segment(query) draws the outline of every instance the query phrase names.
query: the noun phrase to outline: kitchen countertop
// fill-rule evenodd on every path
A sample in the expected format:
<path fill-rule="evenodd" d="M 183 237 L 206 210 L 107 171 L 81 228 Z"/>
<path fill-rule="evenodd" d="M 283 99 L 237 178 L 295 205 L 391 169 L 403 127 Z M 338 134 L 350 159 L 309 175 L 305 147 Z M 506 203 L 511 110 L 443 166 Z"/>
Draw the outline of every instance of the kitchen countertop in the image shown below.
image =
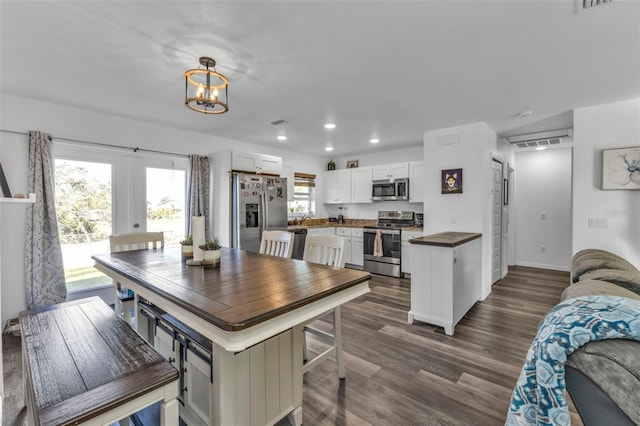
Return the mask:
<path fill-rule="evenodd" d="M 306 225 L 289 225 L 288 230 L 290 231 L 298 229 L 326 228 L 334 227 L 339 228 L 362 228 L 365 226 L 373 226 L 377 225 L 377 221 L 372 220 L 370 221 L 364 221 L 348 223 L 344 223 L 340 224 L 335 222 L 328 222 L 320 224 Z M 413 232 L 422 232 L 424 227 L 404 227 L 403 230 Z"/>
<path fill-rule="evenodd" d="M 433 234 L 409 240 L 411 244 L 436 246 L 449 247 L 455 247 L 466 243 L 481 237 L 483 235 L 479 233 L 451 232 L 443 232 L 441 233 Z"/>

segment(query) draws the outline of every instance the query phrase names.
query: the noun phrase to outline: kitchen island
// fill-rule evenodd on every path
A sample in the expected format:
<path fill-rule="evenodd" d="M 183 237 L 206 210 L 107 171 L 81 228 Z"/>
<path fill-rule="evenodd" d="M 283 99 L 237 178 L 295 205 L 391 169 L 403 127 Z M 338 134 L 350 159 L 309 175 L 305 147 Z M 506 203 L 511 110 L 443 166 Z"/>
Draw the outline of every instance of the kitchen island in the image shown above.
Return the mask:
<path fill-rule="evenodd" d="M 212 369 L 209 410 L 202 415 L 204 422 L 215 425 L 240 424 L 273 424 L 288 415 L 292 424 L 300 424 L 302 419 L 302 325 L 321 314 L 369 292 L 368 281 L 372 277 L 366 272 L 326 266 L 223 248 L 220 268 L 212 269 L 183 265 L 179 249 L 142 250 L 93 256 L 96 268 L 135 292 L 136 306 L 139 298 L 143 298 L 212 341 Z M 144 337 L 146 333 L 144 320 L 137 314 L 138 330 Z"/>
<path fill-rule="evenodd" d="M 408 314 L 408 322 L 412 324 L 416 320 L 442 326 L 447 335 L 453 335 L 455 325 L 480 297 L 482 272 L 481 233 L 443 232 L 416 238 L 410 240 L 412 269 L 411 284 L 411 309 Z"/>

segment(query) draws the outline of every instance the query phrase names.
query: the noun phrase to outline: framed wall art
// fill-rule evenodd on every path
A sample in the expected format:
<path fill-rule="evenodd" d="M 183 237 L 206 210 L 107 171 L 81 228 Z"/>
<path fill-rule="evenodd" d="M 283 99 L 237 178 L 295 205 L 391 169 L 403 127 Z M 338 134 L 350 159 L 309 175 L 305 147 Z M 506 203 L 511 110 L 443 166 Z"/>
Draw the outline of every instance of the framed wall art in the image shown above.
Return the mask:
<path fill-rule="evenodd" d="M 602 151 L 602 190 L 640 190 L 640 146 L 634 146 L 625 148 L 607 149 Z"/>
<path fill-rule="evenodd" d="M 347 162 L 347 168 L 357 168 L 359 160 L 350 160 L 348 161 Z"/>
<path fill-rule="evenodd" d="M 457 169 L 449 169 L 441 171 L 441 178 L 442 194 L 459 194 L 463 192 L 462 168 Z"/>
<path fill-rule="evenodd" d="M 1 162 L 0 164 L 0 185 L 3 197 L 11 198 L 12 197 L 6 178 L 2 168 Z"/>

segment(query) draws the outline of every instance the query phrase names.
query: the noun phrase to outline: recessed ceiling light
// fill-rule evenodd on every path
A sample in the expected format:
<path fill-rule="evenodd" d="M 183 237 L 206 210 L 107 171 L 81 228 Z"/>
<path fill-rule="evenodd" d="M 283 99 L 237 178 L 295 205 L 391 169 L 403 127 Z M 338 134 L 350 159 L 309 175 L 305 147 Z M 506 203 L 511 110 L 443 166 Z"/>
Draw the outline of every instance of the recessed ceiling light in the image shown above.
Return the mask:
<path fill-rule="evenodd" d="M 327 146 L 326 148 L 325 146 L 325 151 L 333 151 L 333 147 L 331 146 Z"/>
<path fill-rule="evenodd" d="M 370 138 L 370 143 L 375 144 L 380 142 L 380 139 L 376 138 L 372 138 L 371 140 Z"/>
<path fill-rule="evenodd" d="M 277 136 L 277 139 L 281 141 L 283 141 L 287 140 L 287 136 L 282 135 L 278 135 L 280 136 Z"/>
<path fill-rule="evenodd" d="M 535 148 L 537 149 L 535 150 L 540 150 L 538 151 L 544 150 L 547 148 L 543 146 L 539 146 Z"/>
<path fill-rule="evenodd" d="M 328 123 L 323 126 L 327 129 L 333 129 L 337 126 L 333 123 Z"/>

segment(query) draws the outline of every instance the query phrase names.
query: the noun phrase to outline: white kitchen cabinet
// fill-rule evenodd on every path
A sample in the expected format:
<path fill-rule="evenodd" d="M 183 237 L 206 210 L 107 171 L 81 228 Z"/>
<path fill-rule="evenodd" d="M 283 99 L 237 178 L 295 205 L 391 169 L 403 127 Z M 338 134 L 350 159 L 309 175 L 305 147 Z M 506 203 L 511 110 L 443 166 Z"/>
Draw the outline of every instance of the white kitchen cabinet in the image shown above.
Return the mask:
<path fill-rule="evenodd" d="M 364 251 L 363 240 L 363 228 L 352 228 L 351 253 L 351 264 L 362 267 L 364 262 L 364 256 L 363 249 Z"/>
<path fill-rule="evenodd" d="M 372 167 L 372 179 L 375 180 L 392 179 L 409 178 L 409 167 L 408 163 L 397 163 L 395 164 L 378 165 Z"/>
<path fill-rule="evenodd" d="M 336 227 L 336 235 L 344 238 L 345 242 L 344 253 L 345 263 L 352 264 L 351 258 L 352 258 L 351 254 L 352 240 L 352 228 Z"/>
<path fill-rule="evenodd" d="M 287 201 L 294 201 L 294 176 L 293 167 L 288 165 L 282 164 L 282 171 L 280 176 L 287 179 Z"/>
<path fill-rule="evenodd" d="M 424 181 L 425 177 L 424 172 L 424 161 L 409 162 L 409 192 L 410 202 L 415 203 L 424 202 Z"/>
<path fill-rule="evenodd" d="M 324 204 L 342 204 L 351 202 L 351 169 L 342 169 L 340 170 L 328 171 L 323 173 L 324 195 Z"/>
<path fill-rule="evenodd" d="M 351 173 L 351 203 L 372 203 L 372 167 L 360 167 L 358 168 L 350 169 Z"/>
<path fill-rule="evenodd" d="M 262 154 L 247 153 L 232 151 L 232 170 L 253 172 L 280 175 L 282 171 L 282 159 L 279 157 Z"/>
<path fill-rule="evenodd" d="M 451 336 L 454 332 L 454 327 L 480 297 L 482 284 L 481 280 L 482 274 L 481 247 L 482 243 L 481 234 L 474 233 L 445 232 L 412 239 L 411 247 L 411 309 L 408 314 L 408 322 L 412 324 L 416 320 L 444 327 L 445 333 Z"/>
<path fill-rule="evenodd" d="M 402 230 L 401 237 L 401 272 L 409 274 L 411 273 L 411 245 L 408 241 L 414 238 L 417 238 L 423 235 L 423 231 L 408 231 Z"/>

